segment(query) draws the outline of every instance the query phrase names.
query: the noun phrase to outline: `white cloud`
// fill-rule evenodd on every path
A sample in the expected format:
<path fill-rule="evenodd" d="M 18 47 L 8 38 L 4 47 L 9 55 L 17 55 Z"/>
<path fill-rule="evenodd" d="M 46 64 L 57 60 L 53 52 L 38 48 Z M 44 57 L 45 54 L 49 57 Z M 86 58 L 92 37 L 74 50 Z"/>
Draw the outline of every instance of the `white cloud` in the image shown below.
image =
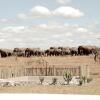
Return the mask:
<path fill-rule="evenodd" d="M 3 24 L 7 24 L 5 25 L 10 24 L 14 24 L 16 21 L 16 19 L 13 19 L 1 18 L 0 21 L 1 26 Z"/>
<path fill-rule="evenodd" d="M 45 28 L 46 29 L 47 28 L 47 24 L 40 24 L 39 27 L 41 28 Z"/>
<path fill-rule="evenodd" d="M 55 34 L 51 37 L 56 38 L 65 38 L 63 37 L 67 38 L 72 36 L 74 35 L 70 32 L 66 32 L 68 33 L 59 34 Z"/>
<path fill-rule="evenodd" d="M 0 32 L 0 36 L 1 35 L 4 33 Z"/>
<path fill-rule="evenodd" d="M 94 22 L 90 22 L 87 26 L 87 27 L 89 30 L 93 30 L 93 32 L 100 32 L 100 21 L 92 21 Z"/>
<path fill-rule="evenodd" d="M 17 16 L 19 18 L 24 19 L 28 18 L 26 17 L 28 16 L 23 13 L 19 13 Z"/>
<path fill-rule="evenodd" d="M 4 39 L 0 39 L 0 42 L 4 42 L 6 40 Z"/>
<path fill-rule="evenodd" d="M 71 0 L 56 0 L 58 3 L 63 5 L 67 4 L 71 2 Z"/>
<path fill-rule="evenodd" d="M 4 18 L 2 19 L 0 19 L 0 22 L 5 22 L 3 23 L 8 22 L 8 19 Z"/>
<path fill-rule="evenodd" d="M 80 44 L 88 44 L 90 43 L 94 45 L 99 45 L 100 42 L 96 39 L 100 37 L 99 33 L 90 32 L 92 31 L 76 24 L 75 25 L 65 24 L 58 24 L 58 26 L 56 22 L 56 24 L 43 24 L 28 26 L 8 26 L 0 29 L 0 47 L 31 47 L 37 47 L 46 48 L 50 46 L 76 46 Z M 91 42 L 85 42 L 89 40 Z"/>
<path fill-rule="evenodd" d="M 62 6 L 64 7 L 60 7 L 56 9 L 53 11 L 53 15 L 58 16 L 62 16 L 66 18 L 78 18 L 84 15 L 85 14 L 80 11 L 80 10 L 70 7 Z"/>
<path fill-rule="evenodd" d="M 82 12 L 78 9 L 73 8 L 68 6 L 62 6 L 54 10 L 50 10 L 47 8 L 43 6 L 36 6 L 32 8 L 28 13 L 24 14 L 25 13 L 18 14 L 18 17 L 22 19 L 31 18 L 46 17 L 55 16 L 59 16 L 67 18 L 78 18 L 84 16 L 84 13 Z"/>
<path fill-rule="evenodd" d="M 71 25 L 67 23 L 66 24 L 65 22 L 64 27 L 69 28 L 78 28 L 81 27 L 77 24 L 73 24 Z"/>
<path fill-rule="evenodd" d="M 70 32 L 68 32 L 64 35 L 67 36 L 71 36 L 74 35 Z"/>
<path fill-rule="evenodd" d="M 51 14 L 51 13 L 48 8 L 41 6 L 36 6 L 34 7 L 30 10 L 30 11 L 33 16 L 50 16 Z"/>
<path fill-rule="evenodd" d="M 3 33 L 4 32 L 9 32 L 7 33 L 12 32 L 18 32 L 23 31 L 25 27 L 23 26 L 10 26 L 2 28 Z"/>
<path fill-rule="evenodd" d="M 80 28 L 82 27 L 78 28 L 78 31 L 81 32 L 87 32 L 89 31 L 85 28 Z"/>
<path fill-rule="evenodd" d="M 51 13 L 49 9 L 43 6 L 37 6 L 33 7 L 27 14 L 22 13 L 18 14 L 18 17 L 22 19 L 31 18 L 43 17 L 47 17 L 51 16 Z"/>

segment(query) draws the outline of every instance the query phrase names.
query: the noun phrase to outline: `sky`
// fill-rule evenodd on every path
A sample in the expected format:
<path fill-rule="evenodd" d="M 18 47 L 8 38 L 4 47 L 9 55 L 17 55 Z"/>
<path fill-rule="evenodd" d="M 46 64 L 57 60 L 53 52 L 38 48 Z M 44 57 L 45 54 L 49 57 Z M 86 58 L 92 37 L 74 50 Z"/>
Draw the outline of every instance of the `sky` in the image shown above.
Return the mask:
<path fill-rule="evenodd" d="M 100 15 L 99 11 L 100 7 L 100 0 L 0 0 L 0 48 L 4 48 L 27 47 L 39 47 L 45 49 L 50 47 L 51 46 L 70 46 L 89 45 L 95 45 L 100 47 Z"/>

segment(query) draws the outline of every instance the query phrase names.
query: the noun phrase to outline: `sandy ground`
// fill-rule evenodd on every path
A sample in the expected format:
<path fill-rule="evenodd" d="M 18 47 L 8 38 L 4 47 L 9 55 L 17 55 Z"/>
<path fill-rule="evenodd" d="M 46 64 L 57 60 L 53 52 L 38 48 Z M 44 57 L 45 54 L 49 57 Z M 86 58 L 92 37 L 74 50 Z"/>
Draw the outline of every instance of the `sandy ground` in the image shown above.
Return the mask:
<path fill-rule="evenodd" d="M 24 87 L 26 86 L 12 87 L 1 87 L 0 90 L 1 93 L 6 93 L 4 92 L 9 93 L 58 93 L 63 94 L 61 93 L 66 94 L 87 94 L 96 95 L 94 94 L 99 95 L 100 95 L 100 79 L 96 79 L 94 80 L 93 81 L 93 82 L 87 85 L 83 86 L 55 86 L 57 85 L 53 86 L 45 86 L 41 85 L 37 86 L 30 86 Z"/>
<path fill-rule="evenodd" d="M 96 94 L 100 94 L 100 63 L 95 63 L 92 56 L 86 57 L 87 56 L 79 57 L 81 56 L 77 57 L 73 57 L 67 56 L 69 57 L 45 57 L 41 58 L 49 62 L 49 64 L 56 64 L 60 65 L 58 64 L 73 65 L 88 65 L 90 68 L 90 74 L 92 75 L 90 75 L 93 79 L 93 81 L 88 84 L 87 84 L 83 86 L 67 86 L 63 85 L 59 86 L 55 85 L 54 87 L 53 85 L 47 86 L 40 85 L 38 86 L 19 86 L 15 87 L 17 86 L 11 87 L 0 87 L 0 92 L 3 93 L 56 93 L 71 94 L 92 94 L 92 95 Z M 1 67 L 3 63 L 3 66 L 7 66 L 7 65 L 11 64 L 12 60 L 13 60 L 13 64 L 15 64 L 14 60 L 13 59 L 14 58 L 7 58 L 3 59 L 0 59 L 0 65 Z M 33 58 L 18 58 L 19 63 L 23 62 L 23 60 L 28 61 L 26 60 L 42 59 L 40 58 L 35 57 Z M 9 63 L 6 62 L 9 61 Z"/>

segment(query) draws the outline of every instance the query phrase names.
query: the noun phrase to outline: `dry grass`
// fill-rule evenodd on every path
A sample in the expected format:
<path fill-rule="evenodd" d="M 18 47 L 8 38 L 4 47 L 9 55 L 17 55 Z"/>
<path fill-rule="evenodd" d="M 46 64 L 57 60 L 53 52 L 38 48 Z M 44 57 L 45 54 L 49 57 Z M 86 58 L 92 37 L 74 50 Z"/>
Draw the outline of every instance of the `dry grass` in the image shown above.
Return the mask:
<path fill-rule="evenodd" d="M 13 57 L 8 58 L 4 58 L 0 59 L 0 67 L 11 66 L 16 67 L 25 66 L 29 64 L 34 64 L 35 61 L 45 60 L 45 61 L 49 62 L 50 65 L 66 65 L 64 66 L 73 65 L 71 66 L 80 65 L 88 65 L 90 68 L 91 77 L 93 78 L 93 81 L 87 85 L 85 86 L 30 86 L 26 87 L 22 86 L 16 87 L 0 87 L 0 92 L 5 93 L 5 92 L 10 93 L 59 93 L 76 94 L 100 94 L 100 63 L 95 63 L 92 56 L 75 56 L 73 57 L 69 56 L 67 57 L 41 57 L 43 58 L 39 57 L 25 58 L 17 58 L 17 60 Z"/>
<path fill-rule="evenodd" d="M 65 57 L 34 57 L 28 58 L 18 57 L 16 61 L 16 57 L 14 57 L 4 58 L 0 59 L 0 67 L 23 67 L 30 66 L 35 67 L 33 66 L 43 67 L 43 65 L 41 64 L 39 64 L 39 62 L 43 61 L 43 60 L 47 62 L 48 62 L 48 64 L 52 66 L 53 65 L 57 65 L 58 68 L 58 66 L 61 67 L 65 66 L 63 67 L 78 66 L 83 66 L 88 65 L 90 69 L 90 73 L 94 75 L 92 76 L 97 76 L 97 74 L 100 74 L 100 63 L 95 63 L 94 58 L 93 60 L 93 56 L 76 56 L 70 57 L 72 56 L 69 56 Z M 37 61 L 38 63 L 36 63 Z"/>

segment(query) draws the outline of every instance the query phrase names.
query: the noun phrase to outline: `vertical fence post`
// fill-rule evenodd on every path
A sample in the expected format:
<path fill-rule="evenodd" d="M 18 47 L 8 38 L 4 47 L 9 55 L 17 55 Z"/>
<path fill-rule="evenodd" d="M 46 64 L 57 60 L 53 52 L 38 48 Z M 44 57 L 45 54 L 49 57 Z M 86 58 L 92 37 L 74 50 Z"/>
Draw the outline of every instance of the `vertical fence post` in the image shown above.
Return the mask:
<path fill-rule="evenodd" d="M 47 71 L 48 63 L 47 61 L 46 63 L 46 77 L 48 75 Z"/>
<path fill-rule="evenodd" d="M 55 68 L 53 64 L 53 76 L 55 76 Z"/>
<path fill-rule="evenodd" d="M 86 77 L 89 78 L 90 76 L 89 67 L 90 66 L 86 65 L 86 71 L 85 69 L 86 73 Z"/>
<path fill-rule="evenodd" d="M 79 69 L 79 76 L 81 79 L 82 74 L 82 70 L 80 65 L 78 69 Z"/>

